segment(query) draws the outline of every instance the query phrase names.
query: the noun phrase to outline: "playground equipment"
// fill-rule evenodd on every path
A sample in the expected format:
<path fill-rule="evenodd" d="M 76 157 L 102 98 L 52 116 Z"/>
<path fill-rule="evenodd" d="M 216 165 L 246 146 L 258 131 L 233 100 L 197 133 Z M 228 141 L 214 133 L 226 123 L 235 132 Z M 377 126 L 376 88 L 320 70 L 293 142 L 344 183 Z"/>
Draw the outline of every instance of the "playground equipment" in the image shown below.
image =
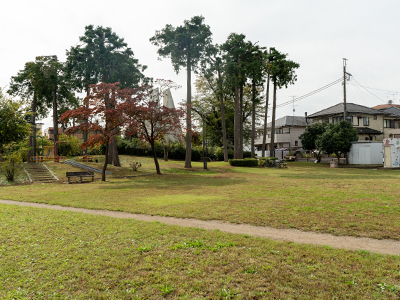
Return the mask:
<path fill-rule="evenodd" d="M 31 157 L 31 161 L 40 162 L 47 161 L 51 161 L 58 162 L 63 161 L 67 159 L 65 156 L 62 156 L 56 155 L 57 151 L 57 144 L 60 143 L 67 143 L 63 141 L 57 141 L 54 146 L 43 146 L 42 144 L 42 154 L 40 157 L 39 155 Z"/>

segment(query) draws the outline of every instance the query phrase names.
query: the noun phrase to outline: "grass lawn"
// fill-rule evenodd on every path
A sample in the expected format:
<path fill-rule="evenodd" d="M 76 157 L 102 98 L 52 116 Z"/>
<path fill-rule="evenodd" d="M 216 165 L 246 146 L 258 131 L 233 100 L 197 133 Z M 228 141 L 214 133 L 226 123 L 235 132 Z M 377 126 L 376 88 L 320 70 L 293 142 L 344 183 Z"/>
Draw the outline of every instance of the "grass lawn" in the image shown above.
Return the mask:
<path fill-rule="evenodd" d="M 223 220 L 235 223 L 246 223 L 263 226 L 267 225 L 279 228 L 295 228 L 307 231 L 325 232 L 337 235 L 347 235 L 379 238 L 400 239 L 400 172 L 393 170 L 380 170 L 345 168 L 332 169 L 325 165 L 298 162 L 288 163 L 288 169 L 242 168 L 234 168 L 223 162 L 213 162 L 208 164 L 209 170 L 202 170 L 202 163 L 194 162 L 192 170 L 185 170 L 182 162 L 171 161 L 167 162 L 161 161 L 162 176 L 155 175 L 154 164 L 151 158 L 120 156 L 124 168 L 109 167 L 115 177 L 109 177 L 107 182 L 96 181 L 88 184 L 37 184 L 21 186 L 7 186 L 0 188 L 0 199 L 27 201 L 97 209 L 105 209 L 157 215 L 193 218 L 208 220 Z M 140 160 L 143 166 L 138 173 L 127 169 L 130 160 Z M 48 163 L 49 167 L 64 178 L 63 164 Z M 130 174 L 154 174 L 150 176 L 126 177 Z"/>
<path fill-rule="evenodd" d="M 10 205 L 0 205 L 0 299 L 213 299 L 398 299 L 400 295 L 400 257 L 374 254 L 363 251 L 347 251 L 324 247 L 310 246 L 197 229 L 191 229 L 146 222 L 40 209 L 19 207 Z"/>

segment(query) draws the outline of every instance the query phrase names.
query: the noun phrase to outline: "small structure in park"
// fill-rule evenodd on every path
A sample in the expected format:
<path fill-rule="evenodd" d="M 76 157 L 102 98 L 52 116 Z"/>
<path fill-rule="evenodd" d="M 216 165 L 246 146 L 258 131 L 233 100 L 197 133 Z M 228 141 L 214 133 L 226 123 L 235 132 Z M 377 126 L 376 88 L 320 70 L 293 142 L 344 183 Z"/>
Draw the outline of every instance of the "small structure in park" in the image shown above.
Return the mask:
<path fill-rule="evenodd" d="M 384 167 L 387 168 L 399 168 L 400 166 L 400 138 L 387 138 L 383 140 L 384 152 Z"/>
<path fill-rule="evenodd" d="M 49 161 L 59 162 L 61 160 L 66 160 L 66 157 L 64 156 L 55 155 L 55 154 L 57 150 L 57 144 L 60 143 L 66 143 L 62 141 L 58 141 L 54 146 L 42 146 L 42 155 L 31 156 L 30 160 L 34 162 L 38 162 Z"/>

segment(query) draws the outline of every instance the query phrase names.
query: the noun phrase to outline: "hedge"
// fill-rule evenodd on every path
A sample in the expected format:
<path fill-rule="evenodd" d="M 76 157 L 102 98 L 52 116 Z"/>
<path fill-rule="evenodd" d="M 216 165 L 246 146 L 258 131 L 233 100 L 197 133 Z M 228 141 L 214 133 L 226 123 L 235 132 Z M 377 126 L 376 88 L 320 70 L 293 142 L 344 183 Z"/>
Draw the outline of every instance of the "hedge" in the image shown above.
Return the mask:
<path fill-rule="evenodd" d="M 229 162 L 231 166 L 246 167 L 251 167 L 258 166 L 258 160 L 253 158 L 246 158 L 244 159 L 230 159 Z"/>

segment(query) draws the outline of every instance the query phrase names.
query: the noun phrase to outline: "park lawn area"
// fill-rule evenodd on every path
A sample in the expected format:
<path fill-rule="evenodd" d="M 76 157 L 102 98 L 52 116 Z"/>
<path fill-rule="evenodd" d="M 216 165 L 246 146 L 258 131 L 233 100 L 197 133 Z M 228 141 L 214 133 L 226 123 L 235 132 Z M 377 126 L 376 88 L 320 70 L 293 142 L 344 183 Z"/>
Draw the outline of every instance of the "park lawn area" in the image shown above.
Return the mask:
<path fill-rule="evenodd" d="M 350 251 L 321 246 L 311 246 L 206 230 L 165 225 L 160 223 L 139 221 L 9 205 L 0 205 L 0 299 L 7 299 L 211 299 L 398 299 L 400 295 L 400 256 L 372 254 L 366 251 Z"/>
<path fill-rule="evenodd" d="M 0 188 L 0 199 L 5 199 L 63 205 L 96 209 L 104 209 L 146 214 L 210 220 L 221 220 L 236 223 L 245 223 L 262 226 L 272 226 L 276 228 L 294 228 L 306 231 L 324 232 L 339 235 L 361 236 L 382 239 L 400 239 L 400 172 L 395 170 L 380 170 L 345 168 L 332 169 L 325 165 L 298 162 L 288 163 L 288 169 L 247 168 L 233 167 L 223 162 L 213 162 L 208 164 L 209 170 L 203 170 L 201 162 L 193 162 L 193 169 L 187 170 L 183 168 L 183 162 L 172 161 L 166 162 L 160 160 L 163 176 L 155 175 L 153 160 L 147 157 L 136 157 L 144 166 L 141 172 L 130 172 L 136 174 L 153 174 L 149 176 L 130 177 L 121 179 L 108 177 L 108 182 L 97 181 L 87 184 L 37 184 L 21 186 L 9 186 Z M 128 162 L 131 157 L 122 157 L 121 161 Z"/>

